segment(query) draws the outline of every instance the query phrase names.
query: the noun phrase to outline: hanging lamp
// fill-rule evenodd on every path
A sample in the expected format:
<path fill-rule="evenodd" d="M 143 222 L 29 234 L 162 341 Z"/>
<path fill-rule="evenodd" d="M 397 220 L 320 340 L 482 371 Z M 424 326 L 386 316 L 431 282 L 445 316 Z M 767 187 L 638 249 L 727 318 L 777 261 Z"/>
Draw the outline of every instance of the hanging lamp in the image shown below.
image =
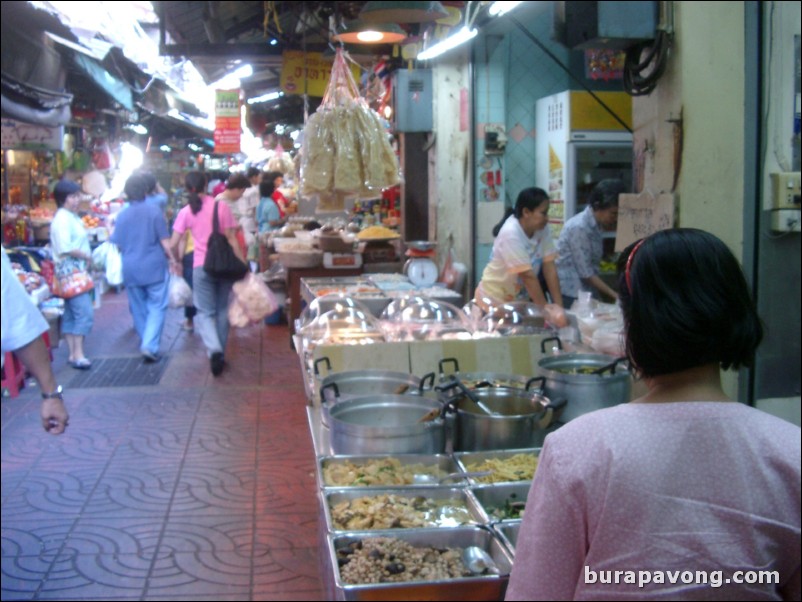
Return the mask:
<path fill-rule="evenodd" d="M 359 18 L 364 21 L 377 22 L 404 23 L 419 23 L 430 22 L 447 17 L 448 13 L 440 1 L 387 1 L 379 0 L 366 2 L 360 13 Z"/>
<path fill-rule="evenodd" d="M 333 35 L 332 39 L 339 42 L 351 44 L 395 44 L 400 42 L 407 37 L 406 32 L 399 26 L 394 23 L 370 23 L 359 20 L 353 20 L 345 24 L 345 29 Z"/>

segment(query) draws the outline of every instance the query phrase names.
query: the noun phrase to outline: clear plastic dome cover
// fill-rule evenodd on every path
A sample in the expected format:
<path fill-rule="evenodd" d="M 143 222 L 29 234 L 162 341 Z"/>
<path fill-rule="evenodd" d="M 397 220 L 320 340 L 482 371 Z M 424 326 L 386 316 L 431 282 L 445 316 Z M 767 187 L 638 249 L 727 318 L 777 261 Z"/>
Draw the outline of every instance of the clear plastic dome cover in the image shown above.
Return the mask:
<path fill-rule="evenodd" d="M 387 339 L 391 341 L 402 341 L 425 340 L 441 338 L 452 338 L 469 339 L 472 335 L 472 328 L 470 322 L 462 310 L 451 304 L 422 297 L 414 296 L 405 296 L 391 302 L 382 312 L 380 320 Z"/>
<path fill-rule="evenodd" d="M 480 318 L 476 322 L 476 330 L 483 333 L 496 333 L 502 335 L 514 335 L 537 334 L 550 332 L 550 328 L 546 324 L 542 311 L 533 303 L 521 301 L 498 304 L 491 304 Z"/>
<path fill-rule="evenodd" d="M 315 298 L 302 312 L 296 324 L 296 330 L 299 331 L 325 313 L 331 310 L 342 310 L 347 308 L 351 308 L 361 311 L 367 315 L 371 315 L 369 308 L 359 301 L 343 293 L 332 293 Z"/>
<path fill-rule="evenodd" d="M 303 338 L 312 343 L 319 344 L 363 344 L 383 341 L 384 337 L 378 323 L 377 319 L 368 312 L 352 306 L 342 306 L 323 313 L 301 329 L 300 333 Z"/>

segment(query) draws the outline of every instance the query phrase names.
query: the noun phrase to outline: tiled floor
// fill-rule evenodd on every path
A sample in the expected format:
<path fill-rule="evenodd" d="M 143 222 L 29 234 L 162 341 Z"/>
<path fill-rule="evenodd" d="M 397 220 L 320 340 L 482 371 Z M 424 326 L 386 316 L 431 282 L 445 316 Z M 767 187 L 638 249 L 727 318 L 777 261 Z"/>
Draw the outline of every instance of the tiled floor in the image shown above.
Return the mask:
<path fill-rule="evenodd" d="M 169 361 L 158 386 L 71 389 L 68 385 L 76 371 L 66 366 L 66 343 L 54 351 L 54 365 L 64 386 L 71 418 L 67 433 L 57 438 L 44 433 L 38 421 L 39 394 L 34 382 L 15 399 L 2 399 L 2 599 L 117 600 L 324 600 L 318 565 L 317 523 L 318 517 L 313 450 L 306 422 L 305 401 L 297 358 L 290 348 L 287 326 L 254 326 L 232 331 L 227 356 L 230 365 L 220 378 L 213 378 L 199 336 L 181 331 L 182 310 L 170 310 L 161 346 Z M 123 292 L 104 295 L 85 349 L 90 358 L 137 356 L 138 343 Z"/>

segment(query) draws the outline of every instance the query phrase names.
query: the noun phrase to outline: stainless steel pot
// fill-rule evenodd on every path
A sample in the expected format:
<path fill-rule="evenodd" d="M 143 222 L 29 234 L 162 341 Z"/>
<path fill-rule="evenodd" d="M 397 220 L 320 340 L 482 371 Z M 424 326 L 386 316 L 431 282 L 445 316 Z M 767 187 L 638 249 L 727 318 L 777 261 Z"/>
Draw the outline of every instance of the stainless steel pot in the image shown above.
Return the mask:
<path fill-rule="evenodd" d="M 439 454 L 444 452 L 446 438 L 444 417 L 440 415 L 431 420 L 421 421 L 424 416 L 443 407 L 440 402 L 415 395 L 374 395 L 343 400 L 335 404 L 323 403 L 323 414 L 328 413 L 331 445 L 335 454 L 397 454 L 402 453 Z"/>
<path fill-rule="evenodd" d="M 554 402 L 537 392 L 514 388 L 493 387 L 470 390 L 455 379 L 458 392 L 447 401 L 447 410 L 456 413 L 453 447 L 454 451 L 478 451 L 535 447 L 542 445 L 547 430 L 566 404 L 565 400 Z M 445 393 L 455 388 L 446 386 L 441 390 Z"/>
<path fill-rule="evenodd" d="M 604 354 L 574 353 L 567 353 L 542 358 L 538 363 L 539 370 L 545 379 L 544 393 L 551 398 L 567 399 L 568 403 L 560 419 L 563 423 L 589 412 L 628 402 L 631 396 L 631 375 L 628 369 L 620 365 L 624 358 L 616 359 Z M 553 339 L 543 339 L 542 348 L 544 354 L 546 342 Z M 602 368 L 607 368 L 601 373 L 591 373 Z M 557 339 L 560 350 L 562 344 Z"/>
<path fill-rule="evenodd" d="M 492 387 L 515 388 L 526 389 L 530 376 L 485 371 L 475 372 L 461 372 L 457 358 L 445 358 L 439 361 L 439 383 L 441 386 L 447 384 L 456 378 L 469 389 L 474 389 L 486 387 Z M 447 372 L 447 366 L 451 366 L 451 370 Z"/>
<path fill-rule="evenodd" d="M 320 387 L 320 400 L 335 403 L 345 399 L 370 395 L 382 394 L 403 395 L 408 394 L 421 395 L 433 389 L 435 374 L 430 373 L 421 378 L 409 373 L 369 369 L 350 371 L 329 374 L 323 380 Z M 332 367 L 328 357 L 322 357 L 314 362 L 314 372 L 316 376 L 320 376 L 320 366 L 325 363 L 329 373 Z"/>

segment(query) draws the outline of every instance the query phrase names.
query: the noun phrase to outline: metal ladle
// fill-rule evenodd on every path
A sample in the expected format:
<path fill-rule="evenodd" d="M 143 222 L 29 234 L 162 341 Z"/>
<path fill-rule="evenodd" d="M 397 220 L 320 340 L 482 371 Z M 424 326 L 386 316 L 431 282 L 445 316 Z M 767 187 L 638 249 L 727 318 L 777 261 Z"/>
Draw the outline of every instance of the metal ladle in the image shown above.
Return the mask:
<path fill-rule="evenodd" d="M 487 573 L 500 576 L 501 572 L 492 558 L 485 550 L 477 546 L 469 546 L 464 549 L 462 556 L 463 563 L 470 572 L 474 574 L 483 574 Z"/>
<path fill-rule="evenodd" d="M 491 471 L 477 471 L 473 472 L 457 472 L 451 473 L 439 478 L 435 475 L 423 474 L 415 474 L 412 481 L 416 484 L 424 484 L 441 485 L 447 481 L 465 478 L 471 478 L 487 476 L 493 473 Z"/>

